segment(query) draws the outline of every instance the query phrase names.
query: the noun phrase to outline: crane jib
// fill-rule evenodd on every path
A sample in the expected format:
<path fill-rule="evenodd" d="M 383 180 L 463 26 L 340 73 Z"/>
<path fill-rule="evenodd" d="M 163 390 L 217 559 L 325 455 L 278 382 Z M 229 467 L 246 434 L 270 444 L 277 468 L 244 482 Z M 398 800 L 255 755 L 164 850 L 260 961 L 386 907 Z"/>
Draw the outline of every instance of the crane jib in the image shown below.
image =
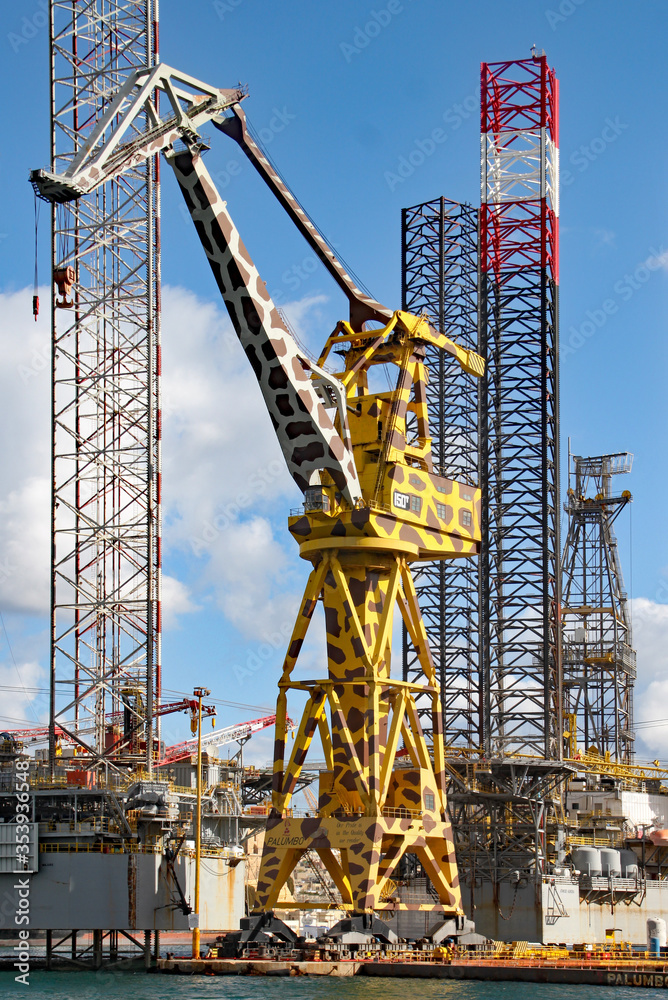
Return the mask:
<path fill-rule="evenodd" d="M 347 502 L 354 506 L 362 495 L 352 453 L 335 427 L 311 374 L 312 364 L 300 350 L 281 318 L 200 156 L 189 152 L 180 152 L 167 157 L 175 174 L 233 325 L 257 378 L 278 439 L 291 475 L 302 491 L 319 481 L 319 473 L 326 470 Z"/>

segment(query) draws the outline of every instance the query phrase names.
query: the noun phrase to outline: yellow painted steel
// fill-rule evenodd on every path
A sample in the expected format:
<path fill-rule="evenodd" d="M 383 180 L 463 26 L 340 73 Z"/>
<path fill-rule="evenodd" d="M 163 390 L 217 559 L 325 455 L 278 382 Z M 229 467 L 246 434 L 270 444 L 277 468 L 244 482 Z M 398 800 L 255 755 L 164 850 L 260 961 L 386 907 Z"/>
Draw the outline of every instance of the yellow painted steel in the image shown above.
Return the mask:
<path fill-rule="evenodd" d="M 280 906 L 278 895 L 306 850 L 317 852 L 339 891 L 345 908 L 356 913 L 403 907 L 393 897 L 397 867 L 406 851 L 418 856 L 440 899 L 426 908 L 453 914 L 462 913 L 452 834 L 446 811 L 446 780 L 441 715 L 440 688 L 416 594 L 410 564 L 426 560 L 477 556 L 480 544 L 480 492 L 475 488 L 433 471 L 426 396 L 428 373 L 424 358 L 427 343 L 443 349 L 468 372 L 479 377 L 483 371 L 482 359 L 433 331 L 425 318 L 396 311 L 385 328 L 356 330 L 342 321 L 328 340 L 317 364 L 331 364 L 332 352 L 343 356 L 343 370 L 335 373 L 347 392 L 348 431 L 339 425 L 341 435 L 349 434 L 364 499 L 352 508 L 326 474 L 306 494 L 304 512 L 289 518 L 289 530 L 312 567 L 288 647 L 279 684 L 272 799 L 256 893 L 256 910 L 264 911 Z M 327 767 L 320 775 L 317 815 L 300 818 L 291 814 L 291 801 L 309 750 L 318 737 Z M 305 679 L 294 671 L 318 602 L 324 609 L 328 672 L 317 679 Z M 423 668 L 425 683 L 419 686 L 392 678 L 392 636 L 397 606 Z M 304 692 L 306 700 L 291 754 L 286 762 L 286 721 L 289 691 Z M 370 378 L 381 364 L 396 373 L 393 388 L 370 392 Z M 425 741 L 416 702 L 430 705 L 431 746 Z M 396 766 L 400 739 L 408 752 L 408 766 Z"/>
<path fill-rule="evenodd" d="M 668 781 L 668 768 L 661 765 L 658 760 L 650 763 L 642 762 L 631 764 L 616 761 L 608 752 L 603 756 L 591 749 L 586 752 L 580 752 L 567 759 L 566 763 L 576 766 L 578 770 L 600 775 L 604 775 L 625 781 L 631 784 L 643 782 L 647 780 L 660 781 Z"/>

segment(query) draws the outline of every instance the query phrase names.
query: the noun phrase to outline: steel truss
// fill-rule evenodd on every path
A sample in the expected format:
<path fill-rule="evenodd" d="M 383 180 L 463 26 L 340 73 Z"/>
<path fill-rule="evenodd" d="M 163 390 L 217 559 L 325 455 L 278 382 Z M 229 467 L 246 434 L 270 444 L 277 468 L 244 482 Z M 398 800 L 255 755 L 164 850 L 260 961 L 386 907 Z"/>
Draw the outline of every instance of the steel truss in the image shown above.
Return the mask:
<path fill-rule="evenodd" d="M 569 528 L 563 555 L 563 617 L 564 709 L 570 758 L 594 745 L 599 755 L 609 753 L 615 760 L 629 762 L 633 759 L 633 688 L 636 671 L 636 656 L 631 644 L 631 621 L 613 525 L 621 512 L 632 500 L 630 492 L 614 493 L 612 487 L 612 476 L 631 472 L 633 455 L 623 453 L 585 458 L 573 456 L 574 487 L 569 484 L 568 499 L 564 506 L 569 518 Z"/>
<path fill-rule="evenodd" d="M 560 791 L 561 785 L 572 769 L 559 762 L 508 758 L 488 761 L 462 757 L 449 759 L 451 775 L 448 797 L 461 883 L 471 887 L 471 902 L 474 907 L 476 880 L 491 881 L 498 893 L 498 885 L 505 880 L 526 880 L 539 882 L 557 860 L 563 845 L 560 838 L 564 823 Z"/>
<path fill-rule="evenodd" d="M 471 206 L 441 198 L 402 210 L 402 307 L 413 314 L 427 313 L 433 326 L 467 348 L 478 351 L 478 211 Z M 416 589 L 440 680 L 445 744 L 449 745 L 482 746 L 482 731 L 479 640 L 478 560 L 442 560 L 419 565 L 414 572 Z M 476 486 L 478 481 L 478 384 L 444 360 L 442 351 L 428 347 L 426 357 L 429 373 L 426 395 L 430 418 L 434 470 L 440 474 Z M 404 629 L 403 680 L 417 682 L 423 674 L 417 653 Z M 429 706 L 420 709 L 422 725 L 429 729 Z"/>
<path fill-rule="evenodd" d="M 52 256 L 56 289 L 52 297 L 53 375 L 52 418 L 52 548 L 50 758 L 54 767 L 56 727 L 66 730 L 89 752 L 92 766 L 99 766 L 120 753 L 153 762 L 154 711 L 160 692 L 160 331 L 159 164 L 155 156 L 71 204 L 52 207 Z M 157 0 L 50 0 L 51 107 L 51 170 L 61 174 L 81 154 L 97 123 L 130 72 L 158 61 Z M 105 714 L 125 711 L 130 735 L 118 739 L 106 732 Z M 76 733 L 92 729 L 94 736 L 84 739 Z"/>
<path fill-rule="evenodd" d="M 485 385 L 481 387 L 481 481 L 483 512 L 481 643 L 485 696 L 485 751 L 497 755 L 520 752 L 552 760 L 561 758 L 561 729 L 559 589 L 558 258 L 558 83 L 543 54 L 526 60 L 481 65 L 481 350 L 486 360 Z"/>
<path fill-rule="evenodd" d="M 142 961 L 146 971 L 150 970 L 160 956 L 160 930 L 153 931 L 153 953 L 151 949 L 151 930 L 143 931 L 143 942 L 126 930 L 95 930 L 91 932 L 46 930 L 46 943 L 45 968 L 49 971 L 58 967 L 68 966 L 85 970 L 106 968 L 121 971 L 129 971 L 136 968 Z"/>

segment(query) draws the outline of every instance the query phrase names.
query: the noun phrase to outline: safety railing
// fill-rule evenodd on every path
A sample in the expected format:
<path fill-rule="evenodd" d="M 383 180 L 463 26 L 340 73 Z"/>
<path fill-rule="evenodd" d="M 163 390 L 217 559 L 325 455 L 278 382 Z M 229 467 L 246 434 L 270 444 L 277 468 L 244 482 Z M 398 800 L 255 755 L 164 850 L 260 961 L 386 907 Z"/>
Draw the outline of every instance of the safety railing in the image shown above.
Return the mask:
<path fill-rule="evenodd" d="M 119 828 L 116 822 L 105 817 L 97 817 L 88 821 L 56 821 L 52 820 L 39 822 L 40 837 L 48 833 L 60 833 L 64 835 L 71 833 L 82 834 L 105 833 L 119 833 Z"/>
<path fill-rule="evenodd" d="M 582 846 L 605 847 L 614 844 L 618 846 L 623 844 L 624 838 L 622 832 L 610 831 L 608 835 L 604 836 L 598 835 L 572 835 L 568 837 L 568 841 L 571 846 Z"/>
<path fill-rule="evenodd" d="M 385 807 L 381 809 L 378 815 L 390 819 L 402 819 L 421 820 L 424 814 L 422 811 L 405 808 L 400 807 Z M 327 814 L 327 818 L 346 819 L 359 819 L 368 818 L 362 809 L 356 810 L 339 810 Z M 311 818 L 317 815 L 317 810 L 303 810 L 289 809 L 284 811 L 283 815 L 289 818 Z"/>
<path fill-rule="evenodd" d="M 113 844 L 101 842 L 82 842 L 74 843 L 44 842 L 39 844 L 39 853 L 83 853 L 106 854 L 163 854 L 162 846 L 148 843 L 138 844 Z"/>
<path fill-rule="evenodd" d="M 157 843 L 124 843 L 85 842 L 77 843 L 43 842 L 39 844 L 39 853 L 83 853 L 106 854 L 164 854 L 164 849 L 162 845 Z M 233 847 L 201 847 L 201 857 L 212 859 L 241 859 L 244 855 Z M 182 848 L 179 852 L 179 856 L 195 858 L 195 848 Z"/>

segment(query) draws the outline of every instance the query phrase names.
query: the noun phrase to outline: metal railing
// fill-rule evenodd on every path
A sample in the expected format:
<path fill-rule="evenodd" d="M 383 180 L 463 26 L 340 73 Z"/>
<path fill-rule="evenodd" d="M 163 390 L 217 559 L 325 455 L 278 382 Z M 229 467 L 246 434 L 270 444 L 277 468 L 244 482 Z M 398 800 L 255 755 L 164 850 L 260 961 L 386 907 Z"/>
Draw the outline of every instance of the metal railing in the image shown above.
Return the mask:
<path fill-rule="evenodd" d="M 107 854 L 149 854 L 164 855 L 164 849 L 162 845 L 157 843 L 108 843 L 100 842 L 76 843 L 42 842 L 39 846 L 39 853 L 84 853 Z M 224 847 L 202 847 L 201 857 L 212 859 L 240 859 L 244 856 L 234 852 L 236 848 Z M 194 859 L 196 854 L 194 848 L 182 848 L 178 855 Z"/>
<path fill-rule="evenodd" d="M 53 842 L 41 842 L 39 846 L 39 853 L 84 853 L 107 854 L 163 854 L 162 846 L 147 843 L 139 844 L 113 844 L 102 842 L 66 843 Z"/>
<path fill-rule="evenodd" d="M 622 832 L 610 831 L 610 835 L 605 837 L 598 835 L 584 836 L 569 836 L 568 841 L 571 846 L 582 846 L 605 847 L 611 844 L 620 845 L 624 844 L 625 838 Z"/>
<path fill-rule="evenodd" d="M 119 828 L 116 822 L 105 817 L 95 817 L 94 819 L 81 821 L 39 821 L 40 836 L 49 833 L 60 833 L 66 836 L 70 833 L 83 834 L 106 833 L 119 833 Z"/>
<path fill-rule="evenodd" d="M 424 815 L 423 811 L 410 809 L 402 807 L 383 807 L 377 815 L 391 819 L 402 819 L 421 820 Z M 337 810 L 336 812 L 328 813 L 326 818 L 345 819 L 360 819 L 369 818 L 362 808 L 357 810 Z M 310 818 L 318 815 L 318 810 L 303 810 L 289 809 L 284 811 L 283 815 L 289 818 Z"/>

